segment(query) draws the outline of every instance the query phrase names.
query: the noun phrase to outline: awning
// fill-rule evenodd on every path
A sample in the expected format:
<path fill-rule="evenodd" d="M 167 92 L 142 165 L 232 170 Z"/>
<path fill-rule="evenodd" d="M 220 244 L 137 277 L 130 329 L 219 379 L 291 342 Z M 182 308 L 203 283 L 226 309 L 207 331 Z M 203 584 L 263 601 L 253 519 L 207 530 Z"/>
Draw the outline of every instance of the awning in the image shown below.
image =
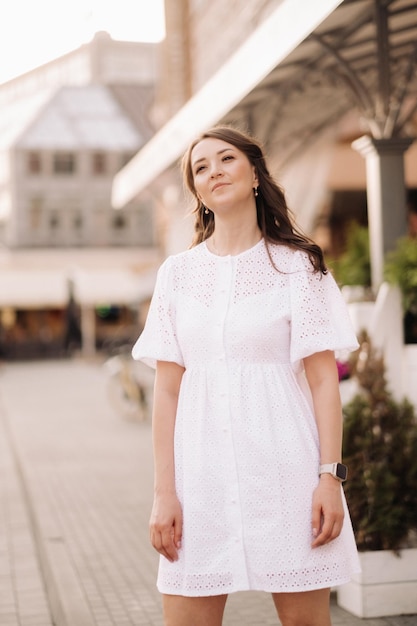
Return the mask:
<path fill-rule="evenodd" d="M 157 267 L 161 264 L 158 248 L 121 248 L 33 249 L 11 250 L 0 248 L 0 308 L 29 309 L 65 308 L 69 300 L 71 287 L 77 303 L 87 307 L 102 305 L 136 305 L 150 298 L 154 287 Z"/>
<path fill-rule="evenodd" d="M 0 272 L 0 308 L 28 309 L 57 308 L 63 308 L 66 304 L 68 300 L 68 290 L 67 277 L 64 271 L 48 270 L 2 270 Z"/>
<path fill-rule="evenodd" d="M 109 270 L 78 270 L 73 274 L 74 296 L 76 301 L 84 306 L 96 306 L 104 304 L 123 305 L 136 304 L 150 298 L 153 292 L 156 278 L 156 271 L 151 271 L 141 274 L 134 273 L 127 270 Z"/>
<path fill-rule="evenodd" d="M 112 203 L 115 208 L 121 208 L 177 160 L 195 136 L 203 130 L 217 123 L 271 72 L 278 65 L 331 13 L 341 4 L 343 0 L 316 0 L 310 3 L 303 0 L 283 0 L 275 10 L 257 29 L 239 49 L 204 86 L 145 146 L 115 177 L 113 186 Z"/>
<path fill-rule="evenodd" d="M 79 305 L 95 307 L 102 304 L 121 305 L 135 305 L 148 299 L 152 296 L 156 275 L 156 270 L 151 270 L 140 274 L 126 269 L 89 270 L 38 270 L 34 269 L 20 270 L 8 270 L 0 271 L 0 309 L 9 308 L 26 310 L 31 309 L 65 308 L 69 299 L 69 282 L 72 282 L 75 299 Z"/>

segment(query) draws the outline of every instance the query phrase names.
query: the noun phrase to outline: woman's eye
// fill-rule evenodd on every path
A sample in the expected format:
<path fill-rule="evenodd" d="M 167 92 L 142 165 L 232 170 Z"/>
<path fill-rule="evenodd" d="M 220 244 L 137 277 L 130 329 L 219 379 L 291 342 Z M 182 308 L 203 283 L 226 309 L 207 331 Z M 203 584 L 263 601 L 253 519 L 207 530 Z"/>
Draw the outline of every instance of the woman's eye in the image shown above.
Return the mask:
<path fill-rule="evenodd" d="M 231 155 L 226 155 L 223 157 L 223 161 L 229 160 L 233 160 L 235 158 Z"/>
<path fill-rule="evenodd" d="M 197 174 L 203 170 L 205 166 L 203 165 L 201 165 L 197 167 L 195 171 L 196 175 Z"/>

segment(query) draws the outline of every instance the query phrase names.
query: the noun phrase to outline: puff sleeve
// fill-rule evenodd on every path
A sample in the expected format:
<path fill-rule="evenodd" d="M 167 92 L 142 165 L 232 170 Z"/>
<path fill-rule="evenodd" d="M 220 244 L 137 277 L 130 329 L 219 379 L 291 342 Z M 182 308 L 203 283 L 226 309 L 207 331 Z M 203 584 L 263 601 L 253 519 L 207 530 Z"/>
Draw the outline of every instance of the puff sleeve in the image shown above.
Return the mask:
<path fill-rule="evenodd" d="M 306 253 L 297 250 L 290 277 L 291 334 L 290 353 L 291 362 L 296 366 L 304 358 L 314 353 L 326 350 L 340 351 L 352 351 L 358 348 L 358 344 L 349 315 L 347 307 L 339 288 L 330 272 L 324 275 L 320 272 L 314 272 L 310 261 Z"/>
<path fill-rule="evenodd" d="M 171 258 L 167 258 L 158 270 L 155 287 L 145 325 L 143 331 L 134 345 L 132 351 L 132 355 L 135 360 L 140 360 L 152 367 L 156 368 L 156 360 L 174 362 L 184 367 L 183 357 L 177 339 L 175 313 L 175 300 L 172 285 L 172 267 Z"/>

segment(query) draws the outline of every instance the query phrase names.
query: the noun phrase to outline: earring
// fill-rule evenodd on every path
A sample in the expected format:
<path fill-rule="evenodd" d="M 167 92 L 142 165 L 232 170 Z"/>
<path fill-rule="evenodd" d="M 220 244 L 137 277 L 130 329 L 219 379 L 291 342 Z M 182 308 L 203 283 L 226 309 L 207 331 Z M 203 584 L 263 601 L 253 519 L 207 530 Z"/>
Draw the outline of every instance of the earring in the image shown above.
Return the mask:
<path fill-rule="evenodd" d="M 208 215 L 210 211 L 209 210 L 207 207 L 204 207 L 204 212 L 207 216 Z"/>
<path fill-rule="evenodd" d="M 257 197 L 258 197 L 259 193 L 258 195 L 258 187 L 255 187 L 254 190 L 254 196 Z"/>

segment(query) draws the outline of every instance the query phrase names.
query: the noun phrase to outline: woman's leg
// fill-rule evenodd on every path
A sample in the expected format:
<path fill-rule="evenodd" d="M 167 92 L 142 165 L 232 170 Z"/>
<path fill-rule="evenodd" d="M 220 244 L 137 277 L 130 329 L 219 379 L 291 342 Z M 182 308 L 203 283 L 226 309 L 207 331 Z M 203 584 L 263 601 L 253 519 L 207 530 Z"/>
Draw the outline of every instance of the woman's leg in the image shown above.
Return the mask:
<path fill-rule="evenodd" d="M 163 605 L 165 626 L 221 626 L 227 598 L 227 595 L 203 597 L 187 597 L 175 595 L 163 595 Z"/>
<path fill-rule="evenodd" d="M 279 618 L 283 626 L 331 626 L 330 609 L 330 589 L 321 589 L 312 591 L 292 593 L 273 593 L 272 596 Z"/>

